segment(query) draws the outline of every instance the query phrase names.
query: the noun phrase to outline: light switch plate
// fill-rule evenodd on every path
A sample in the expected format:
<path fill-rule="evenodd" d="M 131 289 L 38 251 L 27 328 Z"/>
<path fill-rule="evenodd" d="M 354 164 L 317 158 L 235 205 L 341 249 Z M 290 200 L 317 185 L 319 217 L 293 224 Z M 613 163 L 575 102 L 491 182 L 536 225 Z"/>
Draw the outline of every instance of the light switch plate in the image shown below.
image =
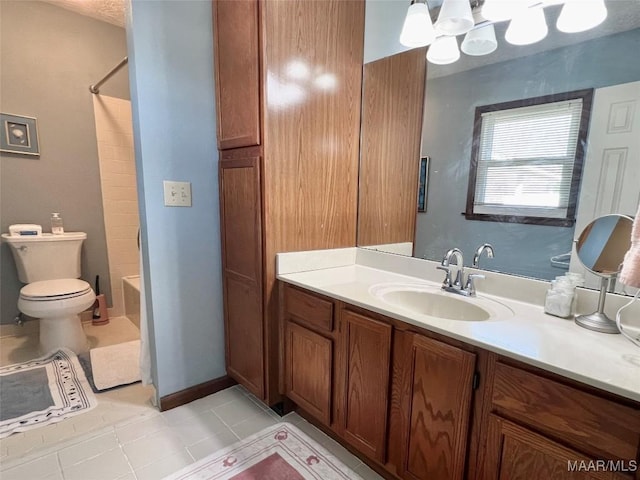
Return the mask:
<path fill-rule="evenodd" d="M 164 191 L 164 206 L 181 207 L 192 207 L 191 194 L 191 182 L 166 181 L 163 181 Z"/>

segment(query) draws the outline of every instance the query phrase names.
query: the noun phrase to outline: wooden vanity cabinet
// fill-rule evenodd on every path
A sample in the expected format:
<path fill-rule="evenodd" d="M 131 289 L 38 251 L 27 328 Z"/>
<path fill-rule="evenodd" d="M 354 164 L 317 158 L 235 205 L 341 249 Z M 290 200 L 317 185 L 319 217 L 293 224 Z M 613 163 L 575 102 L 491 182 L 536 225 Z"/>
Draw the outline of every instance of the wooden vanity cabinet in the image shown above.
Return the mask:
<path fill-rule="evenodd" d="M 480 460 L 478 480 L 486 480 L 530 478 L 532 471 L 540 478 L 615 479 L 640 479 L 640 470 L 623 472 L 605 471 L 567 471 L 571 462 L 608 460 L 628 468 L 633 460 L 640 467 L 640 407 L 629 400 L 611 398 L 613 396 L 530 367 L 493 355 L 489 367 L 491 382 L 487 393 L 490 400 L 486 405 L 485 438 L 486 444 Z"/>
<path fill-rule="evenodd" d="M 488 459 L 483 478 L 492 479 L 528 480 L 534 477 L 547 480 L 564 480 L 568 478 L 578 480 L 622 480 L 632 478 L 621 473 L 606 471 L 599 472 L 586 470 L 584 466 L 598 459 L 583 454 L 496 415 L 491 414 L 489 418 L 487 428 L 487 453 Z"/>
<path fill-rule="evenodd" d="M 344 439 L 368 457 L 381 463 L 385 462 L 391 357 L 392 328 L 389 324 L 366 315 L 343 308 L 340 313 L 341 341 L 343 348 L 342 362 L 337 366 L 339 371 L 338 376 L 343 379 L 344 385 L 343 398 L 337 400 L 343 403 L 340 432 Z"/>
<path fill-rule="evenodd" d="M 360 454 L 388 478 L 415 480 L 517 480 L 521 479 L 640 480 L 640 463 L 640 405 L 554 374 L 354 306 L 281 282 L 281 317 L 285 339 L 285 372 L 286 395 L 311 417 Z M 626 471 L 590 471 L 583 467 L 596 460 L 610 460 Z"/>
<path fill-rule="evenodd" d="M 355 449 L 381 466 L 391 463 L 391 473 L 407 479 L 463 479 L 466 464 L 469 421 L 472 403 L 476 357 L 473 353 L 420 334 L 395 328 L 394 320 L 311 293 L 287 284 L 281 284 L 283 301 L 284 373 L 286 395 L 304 411 L 318 420 Z"/>
<path fill-rule="evenodd" d="M 405 399 L 400 402 L 405 405 L 404 412 L 405 417 L 402 443 L 404 447 L 400 464 L 400 476 L 405 479 L 418 480 L 444 479 L 461 480 L 464 476 L 467 456 L 468 432 L 473 394 L 476 354 L 417 333 L 404 333 L 410 337 L 408 351 L 400 351 L 395 353 L 405 357 L 405 384 L 402 389 Z"/>
<path fill-rule="evenodd" d="M 334 311 L 332 302 L 290 286 L 284 286 L 282 298 L 283 307 L 284 359 L 285 395 L 325 425 L 330 426 L 332 419 L 334 371 Z"/>
<path fill-rule="evenodd" d="M 280 376 L 280 335 L 278 317 L 279 308 L 275 274 L 275 254 L 282 252 L 351 247 L 356 245 L 358 167 L 364 28 L 364 0 L 293 0 L 285 1 L 233 0 L 213 0 L 214 57 L 221 211 L 221 226 L 227 373 L 270 406 L 282 400 Z M 308 79 L 296 79 L 294 89 L 299 95 L 293 97 L 287 93 L 292 81 L 288 73 L 293 63 L 314 72 Z M 313 81 L 321 73 L 331 77 L 333 84 L 321 89 Z M 250 159 L 251 167 L 239 167 L 238 163 Z M 294 339 L 302 341 L 301 331 L 297 330 Z M 303 351 L 291 351 L 294 357 Z"/>

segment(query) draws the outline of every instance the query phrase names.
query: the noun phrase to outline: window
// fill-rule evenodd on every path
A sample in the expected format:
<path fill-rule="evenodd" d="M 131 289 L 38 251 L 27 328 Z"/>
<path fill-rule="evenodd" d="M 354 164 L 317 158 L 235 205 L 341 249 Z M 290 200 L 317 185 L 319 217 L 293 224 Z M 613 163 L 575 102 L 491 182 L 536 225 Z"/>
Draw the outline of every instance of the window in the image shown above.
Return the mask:
<path fill-rule="evenodd" d="M 584 90 L 480 107 L 476 109 L 473 144 L 466 213 L 467 219 L 566 226 L 574 225 L 576 204 L 581 177 L 587 130 L 593 90 Z"/>

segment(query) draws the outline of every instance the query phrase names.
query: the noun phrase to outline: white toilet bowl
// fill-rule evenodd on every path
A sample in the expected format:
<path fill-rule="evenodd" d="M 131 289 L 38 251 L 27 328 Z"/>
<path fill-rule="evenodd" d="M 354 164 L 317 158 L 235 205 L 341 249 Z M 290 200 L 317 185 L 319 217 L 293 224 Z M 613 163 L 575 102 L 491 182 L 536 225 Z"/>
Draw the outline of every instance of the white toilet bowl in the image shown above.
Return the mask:
<path fill-rule="evenodd" d="M 53 280 L 36 281 L 28 284 L 21 289 L 17 308 L 24 314 L 40 319 L 40 347 L 43 354 L 61 347 L 66 347 L 77 353 L 82 353 L 88 349 L 87 340 L 83 330 L 79 314 L 91 306 L 95 301 L 95 294 L 87 282 L 77 279 L 57 279 Z"/>

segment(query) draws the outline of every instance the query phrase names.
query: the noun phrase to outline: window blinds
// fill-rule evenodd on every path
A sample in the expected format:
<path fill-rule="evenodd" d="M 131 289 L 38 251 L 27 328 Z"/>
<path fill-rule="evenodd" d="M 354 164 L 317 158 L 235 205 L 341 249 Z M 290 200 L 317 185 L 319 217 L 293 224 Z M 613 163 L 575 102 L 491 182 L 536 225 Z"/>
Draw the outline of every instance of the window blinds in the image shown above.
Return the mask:
<path fill-rule="evenodd" d="M 554 218 L 566 218 L 571 192 L 571 184 L 579 133 L 582 108 L 582 99 L 571 100 L 483 113 L 482 118 L 473 213 Z"/>

